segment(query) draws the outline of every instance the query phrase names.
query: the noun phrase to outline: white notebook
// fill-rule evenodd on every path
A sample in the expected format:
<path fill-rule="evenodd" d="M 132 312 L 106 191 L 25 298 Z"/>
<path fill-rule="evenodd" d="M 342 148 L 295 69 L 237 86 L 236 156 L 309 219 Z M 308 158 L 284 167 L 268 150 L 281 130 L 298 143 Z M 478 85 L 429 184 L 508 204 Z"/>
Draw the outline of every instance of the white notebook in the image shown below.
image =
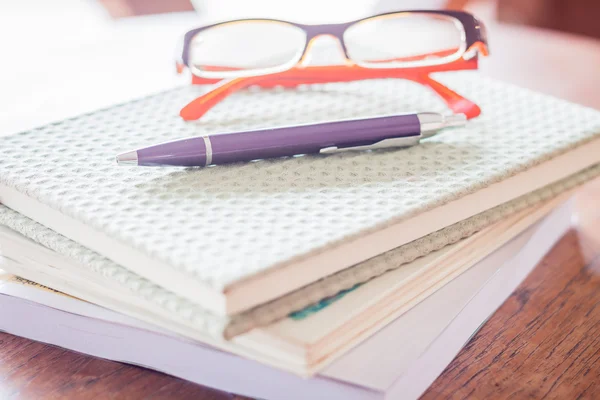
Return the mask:
<path fill-rule="evenodd" d="M 367 261 L 324 280 L 330 283 L 294 292 L 291 297 L 229 320 L 220 317 L 98 255 L 92 251 L 8 208 L 0 205 L 0 267 L 11 272 L 82 299 L 134 317 L 175 333 L 299 374 L 308 375 L 320 370 L 347 351 L 466 271 L 474 264 L 565 201 L 579 184 L 600 173 L 600 165 L 556 183 Z M 246 328 L 229 341 L 222 340 L 223 333 L 240 325 Z M 318 304 L 288 316 L 300 304 L 313 304 L 320 292 Z M 354 282 L 367 282 L 358 288 Z M 340 284 L 341 288 L 350 289 L 340 293 Z M 332 295 L 335 302 L 325 296 Z"/>
<path fill-rule="evenodd" d="M 571 212 L 568 204 L 499 249 L 417 306 L 312 378 L 304 379 L 270 367 L 176 337 L 142 322 L 88 303 L 8 279 L 0 274 L 0 330 L 92 355 L 143 366 L 217 389 L 263 399 L 294 399 L 335 398 L 371 400 L 380 399 L 416 399 L 430 385 L 477 329 L 514 289 L 569 227 Z M 27 319 L 14 317 L 24 314 L 30 315 Z M 245 376 L 252 379 L 231 379 Z"/>
<path fill-rule="evenodd" d="M 184 123 L 178 116 L 179 108 L 206 88 L 185 87 L 0 139 L 0 202 L 220 316 L 232 315 L 272 300 L 370 258 L 499 205 L 600 162 L 600 112 L 483 78 L 473 72 L 441 73 L 438 79 L 480 105 L 484 114 L 464 127 L 444 133 L 412 149 L 298 157 L 200 169 L 119 168 L 114 162 L 115 153 L 157 142 L 193 135 L 340 118 L 398 113 L 412 110 L 446 111 L 440 100 L 419 85 L 401 80 L 385 80 L 316 86 L 306 90 L 243 92 L 229 98 L 196 123 Z"/>

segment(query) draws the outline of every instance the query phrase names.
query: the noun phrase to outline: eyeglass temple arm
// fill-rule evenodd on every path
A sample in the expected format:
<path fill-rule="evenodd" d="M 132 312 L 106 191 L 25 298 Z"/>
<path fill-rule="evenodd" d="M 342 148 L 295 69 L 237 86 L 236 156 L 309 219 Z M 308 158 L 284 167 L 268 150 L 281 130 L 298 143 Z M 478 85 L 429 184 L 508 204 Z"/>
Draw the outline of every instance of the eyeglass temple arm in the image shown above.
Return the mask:
<path fill-rule="evenodd" d="M 446 103 L 451 110 L 456 114 L 464 114 L 469 120 L 477 117 L 481 114 L 481 110 L 479 106 L 470 100 L 453 91 L 444 85 L 430 77 L 429 75 L 424 75 L 417 79 L 418 82 L 428 87 L 438 94 Z"/>
<path fill-rule="evenodd" d="M 202 117 L 207 112 L 217 104 L 233 93 L 248 87 L 258 84 L 260 81 L 265 79 L 265 76 L 256 76 L 252 77 L 236 78 L 228 80 L 222 80 L 208 92 L 192 101 L 180 110 L 180 116 L 186 121 L 196 120 Z"/>
<path fill-rule="evenodd" d="M 180 110 L 180 116 L 187 121 L 196 120 L 200 118 L 217 104 L 233 93 L 253 85 L 261 84 L 260 80 L 251 78 L 259 78 L 257 77 L 252 77 L 248 78 L 237 78 L 223 82 L 202 96 L 192 101 Z M 469 120 L 482 114 L 480 108 L 474 103 L 468 99 L 460 95 L 432 78 L 428 75 L 424 75 L 409 77 L 406 78 L 422 84 L 430 88 L 443 99 L 451 110 L 455 113 L 464 113 Z M 300 81 L 286 80 L 288 81 L 279 81 L 272 79 L 266 82 L 271 86 L 296 86 L 302 84 L 329 83 L 332 81 L 326 79 L 315 79 Z"/>
<path fill-rule="evenodd" d="M 207 83 L 220 82 L 217 86 L 207 93 L 191 102 L 181 110 L 180 115 L 186 121 L 199 119 L 214 106 L 231 94 L 250 86 L 257 85 L 264 88 L 277 86 L 294 87 L 303 84 L 309 84 L 339 82 L 367 79 L 394 77 L 413 80 L 431 88 L 442 98 L 455 113 L 464 113 L 469 119 L 480 115 L 480 110 L 477 105 L 429 77 L 430 72 L 472 69 L 477 69 L 477 56 L 469 60 L 458 60 L 453 63 L 437 68 L 421 68 L 419 72 L 415 72 L 399 70 L 386 71 L 378 69 L 359 69 L 355 71 L 350 67 L 329 66 L 297 68 L 272 75 L 264 75 L 242 78 L 236 78 L 229 80 L 216 80 L 193 77 L 193 83 Z"/>

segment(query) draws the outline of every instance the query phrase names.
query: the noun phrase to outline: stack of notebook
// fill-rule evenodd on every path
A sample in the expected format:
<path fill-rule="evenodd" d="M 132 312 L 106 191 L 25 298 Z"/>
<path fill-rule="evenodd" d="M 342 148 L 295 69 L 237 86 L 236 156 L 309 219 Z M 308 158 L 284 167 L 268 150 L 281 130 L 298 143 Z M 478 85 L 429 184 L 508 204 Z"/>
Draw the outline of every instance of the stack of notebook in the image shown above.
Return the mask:
<path fill-rule="evenodd" d="M 416 373 L 420 356 L 435 357 L 436 337 L 452 328 L 451 320 L 432 316 L 433 304 L 457 307 L 446 315 L 467 318 L 463 312 L 489 280 L 484 277 L 461 298 L 449 288 L 490 263 L 488 279 L 512 257 L 522 251 L 544 223 L 562 227 L 551 232 L 563 233 L 568 220 L 558 209 L 578 186 L 600 174 L 600 112 L 481 77 L 473 72 L 443 73 L 435 78 L 480 104 L 484 114 L 463 127 L 438 135 L 411 149 L 296 157 L 198 169 L 118 167 L 113 160 L 116 153 L 149 144 L 199 134 L 419 110 L 445 112 L 443 103 L 420 86 L 400 79 L 323 85 L 304 90 L 237 93 L 196 123 L 184 123 L 177 114 L 180 107 L 207 87 L 185 87 L 0 139 L 0 245 L 3 270 L 67 294 L 77 307 L 97 305 L 79 315 L 87 321 L 115 321 L 134 330 L 165 333 L 174 349 L 178 343 L 235 360 L 246 368 L 273 371 L 291 382 L 334 391 L 330 378 L 358 385 L 368 363 L 359 350 L 399 323 L 412 327 L 412 333 L 429 332 L 402 368 L 391 365 L 377 376 Z M 202 379 L 128 356 L 97 354 L 93 354 L 145 365 L 205 384 L 267 398 L 282 396 L 272 391 Z M 513 279 L 478 318 L 471 318 L 471 330 L 455 337 L 458 347 L 521 280 Z M 521 279 L 557 238 L 546 231 L 545 242 L 525 252 Z M 25 335 L 27 321 L 1 327 Z M 337 365 L 354 371 L 353 377 L 328 372 Z M 205 360 L 181 357 L 198 369 L 203 371 Z M 363 382 L 374 397 L 387 393 Z M 297 382 L 293 376 L 321 376 Z M 233 371 L 227 382 L 243 379 Z M 504 250 L 503 261 L 490 261 Z M 56 343 L 68 347 L 75 339 Z"/>

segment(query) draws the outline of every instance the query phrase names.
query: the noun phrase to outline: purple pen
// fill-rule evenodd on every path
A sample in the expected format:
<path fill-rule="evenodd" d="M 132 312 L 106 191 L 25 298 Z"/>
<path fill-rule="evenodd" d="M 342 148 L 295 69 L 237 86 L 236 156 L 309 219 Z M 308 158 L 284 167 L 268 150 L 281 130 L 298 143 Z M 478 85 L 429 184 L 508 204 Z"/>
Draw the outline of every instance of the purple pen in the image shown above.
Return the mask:
<path fill-rule="evenodd" d="M 351 150 L 364 150 L 393 147 L 406 147 L 417 145 L 421 139 L 435 135 L 442 128 L 464 125 L 466 118 L 463 114 L 447 116 L 441 114 L 427 112 L 357 119 L 343 120 L 230 133 L 223 133 L 183 139 L 160 144 L 117 155 L 117 164 L 148 166 L 201 166 L 307 154 L 328 153 Z"/>

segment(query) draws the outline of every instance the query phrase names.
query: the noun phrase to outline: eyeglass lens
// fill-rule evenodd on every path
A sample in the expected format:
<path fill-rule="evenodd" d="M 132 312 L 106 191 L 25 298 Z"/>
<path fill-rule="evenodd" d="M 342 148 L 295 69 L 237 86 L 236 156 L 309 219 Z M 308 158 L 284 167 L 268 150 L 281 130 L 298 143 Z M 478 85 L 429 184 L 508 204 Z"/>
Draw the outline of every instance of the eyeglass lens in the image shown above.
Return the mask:
<path fill-rule="evenodd" d="M 398 68 L 444 64 L 460 57 L 465 52 L 466 42 L 464 28 L 458 20 L 452 17 L 430 13 L 403 12 L 378 16 L 360 21 L 348 27 L 343 36 L 348 58 L 358 65 L 369 68 Z M 246 20 L 220 24 L 201 31 L 192 38 L 189 51 L 190 67 L 196 75 L 211 78 L 221 78 L 257 75 L 280 72 L 293 67 L 301 58 L 306 46 L 307 36 L 304 30 L 289 23 L 265 20 Z"/>

